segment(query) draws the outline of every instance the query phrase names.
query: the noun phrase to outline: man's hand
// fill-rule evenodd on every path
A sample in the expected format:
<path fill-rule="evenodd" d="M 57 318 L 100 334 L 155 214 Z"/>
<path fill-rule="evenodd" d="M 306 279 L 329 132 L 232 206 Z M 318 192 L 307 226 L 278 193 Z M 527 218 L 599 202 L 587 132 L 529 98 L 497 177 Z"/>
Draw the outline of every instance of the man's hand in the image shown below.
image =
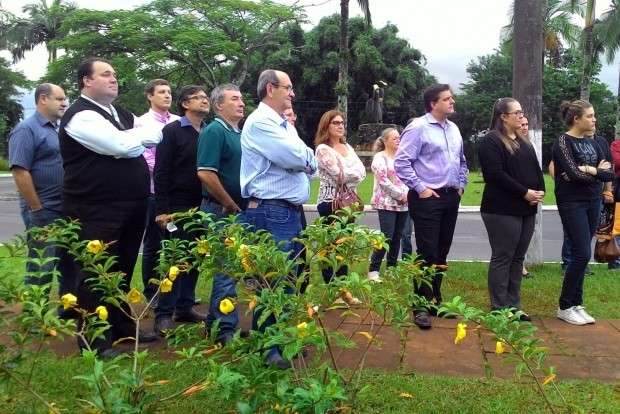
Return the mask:
<path fill-rule="evenodd" d="M 464 190 L 463 188 L 459 188 L 457 191 L 459 195 L 459 197 L 462 197 L 463 193 L 464 195 Z"/>
<path fill-rule="evenodd" d="M 423 198 L 422 199 L 431 197 L 435 197 L 439 198 L 440 196 L 433 190 L 429 188 L 427 188 L 419 194 L 419 198 Z"/>
<path fill-rule="evenodd" d="M 224 205 L 222 208 L 222 213 L 225 214 L 234 214 L 240 212 L 241 212 L 241 210 L 239 206 L 235 203 L 233 202 L 232 204 L 228 205 Z"/>
<path fill-rule="evenodd" d="M 166 224 L 171 221 L 171 215 L 167 214 L 161 214 L 157 216 L 156 215 L 155 222 L 163 229 L 167 228 L 166 227 Z"/>

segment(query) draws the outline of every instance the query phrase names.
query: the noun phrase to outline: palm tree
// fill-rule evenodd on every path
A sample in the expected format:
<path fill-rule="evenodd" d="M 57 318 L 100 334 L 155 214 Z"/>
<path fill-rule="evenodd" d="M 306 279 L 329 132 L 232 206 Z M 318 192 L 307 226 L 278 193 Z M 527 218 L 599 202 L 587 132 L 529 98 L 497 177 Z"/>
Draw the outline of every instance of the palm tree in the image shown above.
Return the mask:
<path fill-rule="evenodd" d="M 594 55 L 594 34 L 593 32 L 595 20 L 595 0 L 587 0 L 585 15 L 585 26 L 582 32 L 582 39 L 581 37 L 583 55 L 582 72 L 580 87 L 580 98 L 584 100 L 589 100 L 590 94 L 591 77 Z"/>
<path fill-rule="evenodd" d="M 339 56 L 339 73 L 336 91 L 338 98 L 338 108 L 344 115 L 344 120 L 346 125 L 348 106 L 348 73 L 349 51 L 348 31 L 349 15 L 349 0 L 341 0 L 341 10 Z M 358 0 L 358 3 L 364 15 L 367 25 L 371 25 L 371 17 L 369 7 L 369 0 Z"/>
<path fill-rule="evenodd" d="M 611 65 L 616 57 L 616 53 L 620 52 L 620 0 L 612 0 L 610 7 L 601 17 L 596 23 L 594 29 L 594 36 L 605 55 L 606 61 Z M 620 64 L 618 69 L 619 79 L 617 94 L 617 105 L 615 129 L 615 138 L 620 140 Z"/>
<path fill-rule="evenodd" d="M 28 17 L 21 17 L 11 16 L 5 24 L 0 25 L 0 43 L 10 50 L 14 63 L 24 58 L 25 53 L 40 44 L 45 44 L 48 52 L 48 62 L 53 62 L 57 57 L 57 49 L 53 42 L 61 36 L 60 28 L 64 19 L 77 8 L 75 4 L 61 0 L 53 0 L 49 7 L 46 0 L 39 0 L 39 2 L 25 5 L 22 10 Z"/>
<path fill-rule="evenodd" d="M 572 46 L 576 45 L 580 36 L 580 27 L 572 22 L 572 16 L 575 14 L 582 14 L 582 6 L 579 2 L 568 0 L 547 0 L 546 4 L 543 11 L 543 33 L 544 45 L 543 54 L 547 55 L 551 64 L 556 67 L 560 67 L 562 63 L 563 41 Z M 514 15 L 515 3 L 513 2 L 509 13 L 510 19 L 510 23 L 502 28 L 501 37 L 502 50 L 508 55 L 512 55 L 514 32 Z"/>

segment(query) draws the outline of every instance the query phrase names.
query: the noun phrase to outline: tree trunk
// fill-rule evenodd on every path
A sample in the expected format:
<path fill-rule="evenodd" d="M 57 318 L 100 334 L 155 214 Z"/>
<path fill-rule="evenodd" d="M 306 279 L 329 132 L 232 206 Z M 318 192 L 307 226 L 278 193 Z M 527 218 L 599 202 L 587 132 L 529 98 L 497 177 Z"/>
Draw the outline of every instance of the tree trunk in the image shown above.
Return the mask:
<path fill-rule="evenodd" d="M 531 141 L 535 148 L 539 164 L 542 168 L 542 85 L 543 63 L 540 58 L 543 52 L 543 14 L 546 7 L 546 0 L 520 0 L 514 2 L 514 39 L 513 46 L 513 97 L 519 101 L 529 122 Z M 534 233 L 526 258 L 526 264 L 539 264 L 543 263 L 542 238 L 542 216 L 541 207 L 539 206 Z"/>
<path fill-rule="evenodd" d="M 595 15 L 594 13 L 595 9 L 595 0 L 588 0 L 585 21 L 585 26 L 582 33 L 583 63 L 582 61 L 582 74 L 580 88 L 580 99 L 588 101 L 590 97 L 590 91 L 593 55 L 593 30 Z"/>
<path fill-rule="evenodd" d="M 338 109 L 344 114 L 345 130 L 346 130 L 348 103 L 348 62 L 349 58 L 348 43 L 348 31 L 349 9 L 349 0 L 341 0 L 340 27 L 339 73 L 336 91 L 338 98 Z"/>

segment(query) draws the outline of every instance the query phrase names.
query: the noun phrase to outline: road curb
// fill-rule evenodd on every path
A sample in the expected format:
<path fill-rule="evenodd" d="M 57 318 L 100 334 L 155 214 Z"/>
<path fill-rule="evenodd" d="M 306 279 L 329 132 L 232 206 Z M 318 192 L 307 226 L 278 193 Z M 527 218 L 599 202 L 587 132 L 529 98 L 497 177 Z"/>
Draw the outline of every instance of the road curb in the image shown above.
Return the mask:
<path fill-rule="evenodd" d="M 478 206 L 459 206 L 459 213 L 480 213 L 480 207 Z M 316 204 L 304 204 L 303 207 L 304 212 L 317 212 Z M 557 211 L 557 205 L 550 205 L 544 206 L 542 208 L 543 211 Z M 371 205 L 364 205 L 364 213 L 373 212 L 377 211 Z"/>

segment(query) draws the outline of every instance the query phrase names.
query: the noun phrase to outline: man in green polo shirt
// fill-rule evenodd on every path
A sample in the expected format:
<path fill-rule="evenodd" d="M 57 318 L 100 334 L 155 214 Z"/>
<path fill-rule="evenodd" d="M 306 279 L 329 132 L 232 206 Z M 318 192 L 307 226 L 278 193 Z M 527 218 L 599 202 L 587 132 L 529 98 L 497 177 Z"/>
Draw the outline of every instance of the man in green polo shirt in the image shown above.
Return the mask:
<path fill-rule="evenodd" d="M 197 156 L 197 173 L 203 187 L 203 198 L 200 210 L 214 214 L 219 218 L 240 212 L 245 206 L 241 195 L 239 178 L 241 158 L 240 131 L 238 125 L 244 114 L 244 105 L 241 93 L 236 85 L 230 84 L 225 84 L 216 87 L 211 94 L 211 104 L 216 116 L 213 122 L 203 129 L 199 137 Z M 215 321 L 219 319 L 219 331 L 218 340 L 224 344 L 231 340 L 238 323 L 238 314 L 236 309 L 227 315 L 219 311 L 219 302 L 226 298 L 237 296 L 236 292 L 235 281 L 224 274 L 214 275 L 212 292 L 206 326 L 208 331 Z"/>

